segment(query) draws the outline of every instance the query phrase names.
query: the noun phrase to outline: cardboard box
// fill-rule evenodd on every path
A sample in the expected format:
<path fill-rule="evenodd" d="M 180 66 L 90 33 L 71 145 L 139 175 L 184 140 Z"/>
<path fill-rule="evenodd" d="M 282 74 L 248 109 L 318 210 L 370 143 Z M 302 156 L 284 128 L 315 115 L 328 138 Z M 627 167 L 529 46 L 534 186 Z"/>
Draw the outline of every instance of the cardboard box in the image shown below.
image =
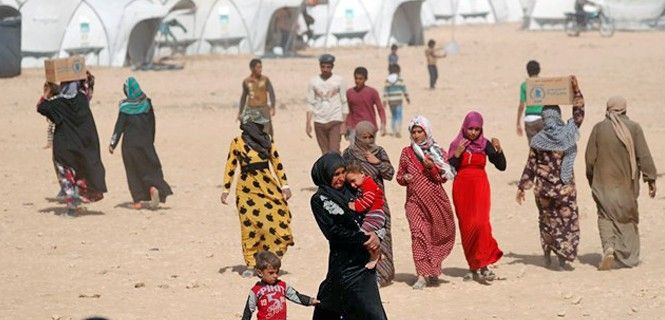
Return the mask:
<path fill-rule="evenodd" d="M 74 56 L 66 58 L 45 60 L 44 64 L 46 79 L 49 82 L 56 83 L 86 79 L 86 71 L 85 58 L 82 56 Z"/>
<path fill-rule="evenodd" d="M 526 80 L 527 92 L 527 105 L 572 105 L 573 103 L 574 94 L 572 86 L 572 76 L 565 76 L 567 77 L 535 78 L 529 78 Z"/>

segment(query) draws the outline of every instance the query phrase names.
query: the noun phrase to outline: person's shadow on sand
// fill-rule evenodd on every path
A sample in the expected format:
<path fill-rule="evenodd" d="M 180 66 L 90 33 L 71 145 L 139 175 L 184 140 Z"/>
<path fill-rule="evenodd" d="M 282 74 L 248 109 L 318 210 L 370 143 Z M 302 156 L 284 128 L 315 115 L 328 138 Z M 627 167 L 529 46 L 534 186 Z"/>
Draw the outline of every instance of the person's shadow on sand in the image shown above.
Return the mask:
<path fill-rule="evenodd" d="M 67 207 L 50 207 L 39 210 L 40 213 L 52 213 L 56 215 L 65 215 L 67 211 Z M 94 216 L 105 215 L 105 213 L 100 211 L 83 209 L 84 210 L 78 210 L 76 215 L 77 217 L 90 216 Z"/>
<path fill-rule="evenodd" d="M 120 208 L 134 210 L 134 211 L 139 210 L 159 211 L 162 210 L 168 210 L 172 209 L 169 207 L 165 207 L 159 206 L 156 208 L 151 208 L 147 206 L 142 206 L 142 208 L 140 209 L 134 209 L 132 205 L 134 204 L 131 202 L 124 202 L 114 206 L 114 208 Z"/>
<path fill-rule="evenodd" d="M 545 264 L 544 257 L 543 255 L 537 255 L 521 254 L 510 252 L 506 254 L 503 257 L 515 259 L 507 263 L 509 265 L 519 264 L 530 265 L 540 267 L 547 268 Z M 553 253 L 552 261 L 556 261 L 556 258 Z"/>

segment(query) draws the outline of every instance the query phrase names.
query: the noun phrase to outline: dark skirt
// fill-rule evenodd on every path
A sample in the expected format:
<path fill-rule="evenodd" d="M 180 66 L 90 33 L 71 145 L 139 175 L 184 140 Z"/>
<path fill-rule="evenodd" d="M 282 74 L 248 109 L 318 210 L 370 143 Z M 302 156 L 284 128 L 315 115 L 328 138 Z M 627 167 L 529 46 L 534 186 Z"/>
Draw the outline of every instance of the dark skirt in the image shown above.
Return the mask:
<path fill-rule="evenodd" d="M 146 201 L 150 201 L 150 188 L 155 187 L 159 192 L 160 202 L 164 203 L 167 196 L 173 194 L 172 190 L 164 178 L 160 161 L 155 149 L 153 145 L 140 147 L 134 146 L 126 146 L 123 142 L 122 151 L 122 155 L 126 173 L 129 189 L 134 202 Z"/>
<path fill-rule="evenodd" d="M 317 297 L 322 302 L 314 308 L 313 320 L 324 320 L 333 319 L 337 320 L 341 317 L 345 320 L 388 320 L 383 307 L 379 293 L 376 274 L 375 270 L 366 269 L 363 265 L 356 268 L 345 270 L 340 280 L 330 276 L 321 283 Z"/>

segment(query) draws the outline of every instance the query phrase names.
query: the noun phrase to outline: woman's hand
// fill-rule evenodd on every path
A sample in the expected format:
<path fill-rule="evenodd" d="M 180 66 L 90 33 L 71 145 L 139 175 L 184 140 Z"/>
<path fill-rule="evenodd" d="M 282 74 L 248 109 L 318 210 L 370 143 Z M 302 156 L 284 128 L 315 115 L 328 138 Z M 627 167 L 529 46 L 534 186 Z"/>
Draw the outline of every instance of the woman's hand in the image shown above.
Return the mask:
<path fill-rule="evenodd" d="M 655 198 L 656 194 L 656 182 L 654 181 L 650 181 L 648 182 L 649 194 L 650 198 Z"/>
<path fill-rule="evenodd" d="M 413 175 L 412 175 L 408 173 L 407 173 L 403 175 L 403 179 L 407 184 L 411 182 L 413 179 Z"/>
<path fill-rule="evenodd" d="M 228 205 L 228 200 L 229 192 L 223 192 L 221 195 L 220 199 L 222 204 L 227 205 Z"/>
<path fill-rule="evenodd" d="M 310 303 L 308 304 L 312 305 L 316 305 L 320 304 L 320 301 L 317 299 L 313 297 L 310 298 Z"/>
<path fill-rule="evenodd" d="M 463 139 L 458 146 L 455 151 L 454 157 L 455 156 L 456 158 L 460 158 L 462 154 L 463 154 L 470 142 L 469 140 L 465 139 Z"/>
<path fill-rule="evenodd" d="M 368 162 L 375 165 L 381 163 L 381 160 L 372 153 L 368 151 L 365 152 L 365 157 Z"/>
<path fill-rule="evenodd" d="M 491 143 L 494 148 L 497 152 L 498 153 L 502 153 L 502 148 L 500 142 L 500 140 L 496 138 L 492 138 L 491 141 Z"/>
<path fill-rule="evenodd" d="M 43 86 L 43 97 L 44 99 L 48 99 L 52 97 L 55 93 L 51 91 L 51 87 L 48 82 L 45 82 Z"/>
<path fill-rule="evenodd" d="M 433 167 L 434 163 L 430 158 L 426 156 L 423 160 L 423 164 L 425 168 L 429 170 L 430 169 Z"/>
<path fill-rule="evenodd" d="M 525 200 L 525 194 L 524 190 L 518 189 L 516 196 L 516 201 L 520 206 Z"/>
<path fill-rule="evenodd" d="M 284 199 L 288 201 L 291 198 L 292 194 L 291 189 L 287 187 L 288 188 L 282 188 L 282 192 Z"/>
<path fill-rule="evenodd" d="M 348 205 L 348 206 L 350 209 L 355 211 L 355 202 L 351 201 L 353 202 L 349 202 Z"/>
<path fill-rule="evenodd" d="M 380 241 L 378 237 L 375 232 L 372 232 L 368 234 L 370 237 L 364 244 L 365 247 L 369 250 L 377 250 L 379 249 Z"/>

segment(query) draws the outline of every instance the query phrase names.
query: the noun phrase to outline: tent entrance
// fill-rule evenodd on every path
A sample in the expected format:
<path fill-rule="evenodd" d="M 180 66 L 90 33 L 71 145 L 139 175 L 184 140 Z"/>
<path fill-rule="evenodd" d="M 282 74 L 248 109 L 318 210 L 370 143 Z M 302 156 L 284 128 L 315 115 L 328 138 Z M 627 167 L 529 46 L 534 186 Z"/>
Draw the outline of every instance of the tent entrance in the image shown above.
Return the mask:
<path fill-rule="evenodd" d="M 424 45 L 424 38 L 420 12 L 421 12 L 422 2 L 420 1 L 408 1 L 399 5 L 394 14 L 392 21 L 390 36 L 389 42 L 394 42 L 402 44 L 415 45 Z"/>
<path fill-rule="evenodd" d="M 160 27 L 161 19 L 159 18 L 150 18 L 152 19 L 147 19 L 140 22 L 132 29 L 128 42 L 128 47 L 125 62 L 125 66 L 131 66 L 135 67 L 152 63 L 152 60 L 154 52 L 154 40 Z"/>
<path fill-rule="evenodd" d="M 298 26 L 299 8 L 289 7 L 283 7 L 278 9 L 272 14 L 268 28 L 266 37 L 265 50 L 266 53 L 274 53 L 283 55 L 287 55 L 293 51 L 295 43 L 298 37 Z"/>

